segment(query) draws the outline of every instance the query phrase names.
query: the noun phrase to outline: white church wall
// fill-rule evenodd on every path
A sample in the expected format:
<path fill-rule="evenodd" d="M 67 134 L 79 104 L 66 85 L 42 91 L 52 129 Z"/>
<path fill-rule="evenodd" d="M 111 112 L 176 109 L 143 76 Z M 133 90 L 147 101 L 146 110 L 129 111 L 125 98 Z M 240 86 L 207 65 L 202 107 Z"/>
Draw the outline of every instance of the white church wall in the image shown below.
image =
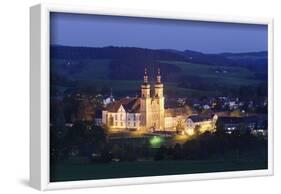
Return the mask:
<path fill-rule="evenodd" d="M 105 111 L 102 111 L 102 122 L 105 126 L 107 123 L 107 111 L 103 110 Z"/>

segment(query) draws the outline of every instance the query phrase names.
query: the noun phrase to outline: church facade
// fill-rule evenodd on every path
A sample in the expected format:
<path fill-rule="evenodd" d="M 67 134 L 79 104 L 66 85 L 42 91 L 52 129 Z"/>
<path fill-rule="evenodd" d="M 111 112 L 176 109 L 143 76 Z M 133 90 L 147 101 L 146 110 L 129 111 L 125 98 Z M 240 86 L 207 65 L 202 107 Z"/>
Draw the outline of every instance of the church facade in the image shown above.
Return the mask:
<path fill-rule="evenodd" d="M 177 111 L 169 109 L 165 110 L 164 86 L 161 80 L 160 68 L 158 71 L 156 78 L 156 82 L 153 86 L 149 82 L 147 71 L 146 68 L 144 74 L 143 82 L 141 86 L 141 93 L 140 97 L 136 97 L 132 98 L 128 97 L 110 103 L 102 113 L 102 123 L 107 126 L 111 129 L 133 129 L 138 130 L 140 129 L 154 131 L 168 130 L 169 129 L 174 130 L 178 119 L 184 115 L 181 111 L 179 115 L 174 113 Z"/>
<path fill-rule="evenodd" d="M 143 85 L 142 83 L 141 87 L 140 108 L 140 112 L 141 118 L 140 116 L 141 126 L 142 126 L 147 129 L 156 129 L 161 130 L 165 128 L 165 122 L 164 117 L 165 111 L 164 107 L 163 84 L 161 83 L 161 79 L 160 70 L 158 70 L 158 72 L 155 85 L 154 86 L 154 92 L 152 97 L 151 92 L 151 87 L 148 81 L 148 78 L 146 70 L 145 72 Z"/>

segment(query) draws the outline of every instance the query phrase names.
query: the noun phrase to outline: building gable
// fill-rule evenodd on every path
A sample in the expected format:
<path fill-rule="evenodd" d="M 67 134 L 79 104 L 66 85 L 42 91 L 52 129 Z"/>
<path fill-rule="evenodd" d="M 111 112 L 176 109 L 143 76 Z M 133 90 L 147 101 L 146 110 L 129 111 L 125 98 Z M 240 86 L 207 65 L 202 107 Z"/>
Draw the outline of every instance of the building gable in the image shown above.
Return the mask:
<path fill-rule="evenodd" d="M 121 104 L 117 112 L 126 112 L 122 104 Z"/>

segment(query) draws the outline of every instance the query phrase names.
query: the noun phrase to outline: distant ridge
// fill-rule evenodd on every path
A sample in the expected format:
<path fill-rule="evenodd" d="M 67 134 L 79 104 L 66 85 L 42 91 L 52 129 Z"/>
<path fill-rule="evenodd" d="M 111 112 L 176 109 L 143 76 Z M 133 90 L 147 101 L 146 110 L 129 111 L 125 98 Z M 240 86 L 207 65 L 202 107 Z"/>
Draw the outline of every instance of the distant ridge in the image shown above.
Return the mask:
<path fill-rule="evenodd" d="M 182 61 L 194 63 L 199 63 L 213 65 L 254 65 L 267 66 L 267 51 L 254 52 L 238 53 L 231 53 L 229 52 L 217 54 L 206 54 L 201 52 L 189 50 L 180 51 L 171 49 L 150 49 L 134 47 L 117 47 L 113 46 L 103 47 L 85 47 L 65 46 L 51 45 L 51 58 L 74 59 L 87 59 L 104 58 L 117 60 L 130 61 L 134 60 L 149 63 L 155 63 L 160 60 L 175 61 Z"/>

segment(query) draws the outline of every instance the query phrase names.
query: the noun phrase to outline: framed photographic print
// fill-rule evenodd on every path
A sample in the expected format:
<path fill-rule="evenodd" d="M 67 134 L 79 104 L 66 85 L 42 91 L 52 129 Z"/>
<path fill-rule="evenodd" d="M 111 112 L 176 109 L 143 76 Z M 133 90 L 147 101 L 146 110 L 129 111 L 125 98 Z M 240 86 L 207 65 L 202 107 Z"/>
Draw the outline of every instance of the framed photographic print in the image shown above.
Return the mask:
<path fill-rule="evenodd" d="M 78 7 L 42 4 L 32 7 L 30 17 L 31 80 L 30 185 L 40 190 L 152 183 L 272 175 L 273 171 L 273 20 L 269 19 L 206 16 L 181 13 L 134 10 L 102 9 L 94 7 Z"/>

